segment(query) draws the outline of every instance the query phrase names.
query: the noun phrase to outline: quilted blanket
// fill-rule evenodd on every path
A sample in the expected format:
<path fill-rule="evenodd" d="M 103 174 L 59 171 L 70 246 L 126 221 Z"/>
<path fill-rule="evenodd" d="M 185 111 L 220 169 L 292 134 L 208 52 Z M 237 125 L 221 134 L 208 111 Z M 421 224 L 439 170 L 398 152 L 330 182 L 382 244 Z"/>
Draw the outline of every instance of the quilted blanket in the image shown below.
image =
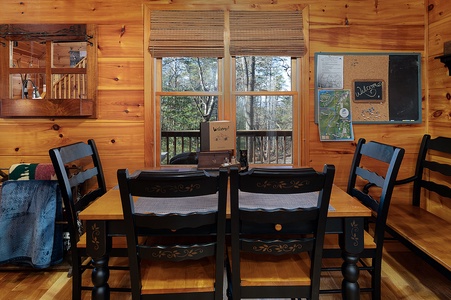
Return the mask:
<path fill-rule="evenodd" d="M 57 179 L 53 165 L 50 163 L 22 163 L 18 164 L 14 164 L 10 167 L 9 172 L 9 180 L 34 180 L 32 179 L 41 180 L 57 180 Z"/>
<path fill-rule="evenodd" d="M 31 180 L 19 181 L 13 180 L 4 182 L 1 188 L 0 211 L 0 264 L 5 263 L 14 263 L 30 265 L 36 268 L 45 268 L 61 262 L 63 257 L 62 243 L 62 229 L 54 226 L 56 218 L 61 219 L 62 215 L 61 202 L 61 196 L 57 181 L 43 180 Z"/>

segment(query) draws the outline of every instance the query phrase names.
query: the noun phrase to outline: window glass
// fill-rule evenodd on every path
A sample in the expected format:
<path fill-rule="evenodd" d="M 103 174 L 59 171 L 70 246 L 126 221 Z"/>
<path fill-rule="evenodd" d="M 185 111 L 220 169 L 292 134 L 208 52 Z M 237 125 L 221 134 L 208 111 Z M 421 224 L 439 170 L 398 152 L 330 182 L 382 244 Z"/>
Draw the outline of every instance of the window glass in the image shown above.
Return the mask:
<path fill-rule="evenodd" d="M 255 56 L 244 56 L 240 57 L 236 57 L 236 91 L 287 91 L 291 90 L 291 58 L 287 57 L 269 57 L 263 56 L 259 57 Z"/>
<path fill-rule="evenodd" d="M 160 100 L 161 110 L 161 131 L 188 130 L 199 130 L 200 124 L 206 114 L 211 113 L 210 120 L 217 120 L 217 96 L 162 96 Z M 206 111 L 206 107 L 211 107 L 211 112 Z"/>
<path fill-rule="evenodd" d="M 292 154 L 292 96 L 239 96 L 236 98 L 237 102 L 236 114 L 237 134 L 237 153 L 240 150 L 247 150 L 248 162 L 258 164 L 288 164 L 292 162 L 291 158 Z"/>
<path fill-rule="evenodd" d="M 10 41 L 11 46 L 10 65 L 11 68 L 41 68 L 46 66 L 46 56 L 47 58 L 46 49 L 46 42 L 28 41 Z"/>
<path fill-rule="evenodd" d="M 218 58 L 179 57 L 177 58 L 170 57 L 166 57 L 162 59 L 162 91 L 218 91 Z"/>
<path fill-rule="evenodd" d="M 292 162 L 292 117 L 293 99 L 292 95 L 277 94 L 277 92 L 291 92 L 291 59 L 287 57 L 262 57 L 248 56 L 236 58 L 236 88 L 237 92 L 236 101 L 237 154 L 242 150 L 247 150 L 247 158 L 249 163 L 274 164 L 287 164 Z"/>
<path fill-rule="evenodd" d="M 53 50 L 52 63 L 52 68 L 86 68 L 86 62 L 85 64 L 87 53 L 87 42 L 60 42 L 58 43 L 52 43 Z"/>

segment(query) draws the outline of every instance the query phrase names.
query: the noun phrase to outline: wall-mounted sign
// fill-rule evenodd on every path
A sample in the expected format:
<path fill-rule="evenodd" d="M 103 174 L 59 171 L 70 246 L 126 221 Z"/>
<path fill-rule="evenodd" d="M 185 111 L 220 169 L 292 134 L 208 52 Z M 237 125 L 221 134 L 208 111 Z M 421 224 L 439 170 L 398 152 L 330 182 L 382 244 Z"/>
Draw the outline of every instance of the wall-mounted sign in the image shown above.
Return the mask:
<path fill-rule="evenodd" d="M 384 96 L 384 92 L 385 86 L 383 80 L 353 80 L 353 94 L 352 99 L 355 101 L 374 101 L 381 102 L 385 100 L 383 94 Z"/>

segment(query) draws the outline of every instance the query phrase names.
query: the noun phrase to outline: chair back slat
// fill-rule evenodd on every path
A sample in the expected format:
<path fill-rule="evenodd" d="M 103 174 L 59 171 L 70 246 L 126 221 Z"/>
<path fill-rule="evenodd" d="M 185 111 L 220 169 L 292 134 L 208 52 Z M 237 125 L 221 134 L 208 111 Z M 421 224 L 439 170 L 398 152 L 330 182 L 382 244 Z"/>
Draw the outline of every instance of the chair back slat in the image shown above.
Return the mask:
<path fill-rule="evenodd" d="M 94 154 L 92 146 L 88 143 L 88 144 L 81 142 L 73 144 L 66 146 L 65 146 L 58 148 L 61 155 L 61 156 L 63 163 L 68 164 L 74 161 L 76 161 L 86 157 L 92 156 Z"/>
<path fill-rule="evenodd" d="M 218 189 L 218 178 L 210 175 L 203 171 L 194 171 L 174 173 L 162 171 L 163 172 L 152 172 L 142 171 L 131 180 L 128 182 L 130 191 L 134 196 L 155 197 L 169 197 L 171 198 L 192 197 L 217 193 Z"/>
<path fill-rule="evenodd" d="M 360 145 L 359 153 L 366 156 L 371 157 L 385 163 L 390 163 L 394 154 L 395 150 L 396 152 L 396 147 L 381 143 L 373 141 L 372 141 L 368 143 L 364 143 Z"/>
<path fill-rule="evenodd" d="M 84 169 L 86 170 L 81 170 L 77 173 L 73 173 L 71 177 L 69 179 L 69 183 L 71 187 L 76 187 L 90 179 L 99 174 L 97 167 L 93 167 L 95 168 Z"/>
<path fill-rule="evenodd" d="M 312 168 L 300 169 L 277 169 L 277 176 L 273 177 L 275 170 L 267 168 L 269 169 L 251 169 L 247 175 L 250 176 L 243 177 L 239 182 L 239 190 L 246 192 L 272 194 L 285 194 L 304 193 L 318 191 L 322 189 L 324 183 L 325 177 L 323 174 L 315 172 Z"/>
<path fill-rule="evenodd" d="M 430 150 L 434 150 L 439 151 L 445 153 L 451 154 L 451 150 L 450 143 L 451 138 L 447 137 L 440 136 L 433 139 L 429 136 L 428 141 L 428 147 Z"/>
<path fill-rule="evenodd" d="M 376 173 L 364 168 L 358 167 L 357 167 L 355 171 L 355 174 L 360 177 L 372 183 L 373 186 L 383 187 L 384 183 L 385 183 L 385 179 L 384 177 L 379 175 Z"/>

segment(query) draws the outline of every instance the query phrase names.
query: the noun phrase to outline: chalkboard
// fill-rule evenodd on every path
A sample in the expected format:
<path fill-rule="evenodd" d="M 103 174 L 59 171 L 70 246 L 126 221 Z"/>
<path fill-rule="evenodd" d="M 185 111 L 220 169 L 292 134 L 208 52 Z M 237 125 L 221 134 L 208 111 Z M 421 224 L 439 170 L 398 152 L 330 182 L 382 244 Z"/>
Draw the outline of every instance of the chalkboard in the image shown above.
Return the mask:
<path fill-rule="evenodd" d="M 363 81 L 361 80 L 357 80 L 353 82 L 353 96 L 354 101 L 378 101 L 376 102 L 384 101 L 383 93 L 383 89 L 385 88 L 383 80 L 367 80 Z"/>
<path fill-rule="evenodd" d="M 318 95 L 320 90 L 349 90 L 351 97 L 351 107 L 352 123 L 421 123 L 421 53 L 330 53 L 320 52 L 315 54 L 315 122 L 318 122 Z"/>

